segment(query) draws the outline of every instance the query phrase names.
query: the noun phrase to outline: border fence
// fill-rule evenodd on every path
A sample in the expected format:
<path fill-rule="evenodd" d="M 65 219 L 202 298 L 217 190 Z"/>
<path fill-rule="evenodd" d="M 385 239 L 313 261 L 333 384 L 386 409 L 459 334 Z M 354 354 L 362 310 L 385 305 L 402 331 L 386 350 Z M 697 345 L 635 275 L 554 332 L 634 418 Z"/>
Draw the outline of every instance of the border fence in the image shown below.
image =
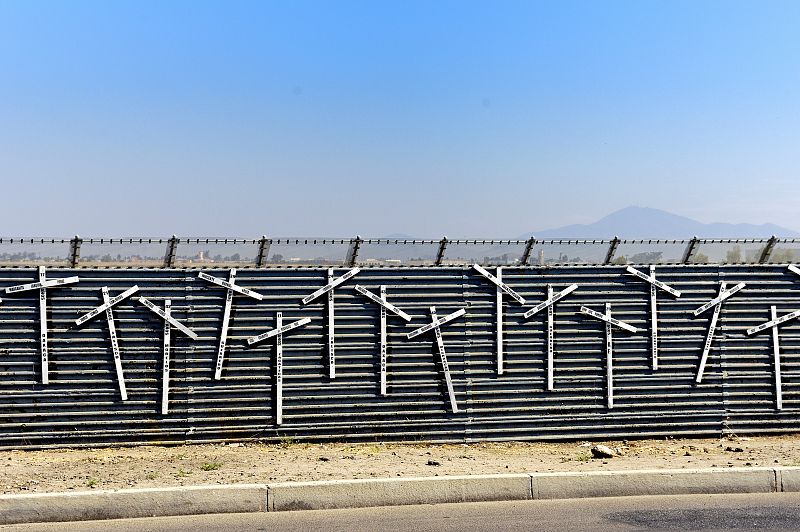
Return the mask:
<path fill-rule="evenodd" d="M 590 240 L 208 239 L 203 238 L 75 239 L 0 239 L 0 448 L 260 440 L 275 441 L 375 440 L 464 442 L 792 432 L 800 429 L 800 269 L 793 265 L 798 242 L 793 239 Z"/>
<path fill-rule="evenodd" d="M 76 267 L 197 267 L 209 264 L 229 265 L 241 268 L 325 266 L 393 267 L 485 265 L 524 266 L 630 264 L 777 264 L 793 262 L 800 254 L 800 239 L 771 237 L 760 239 L 702 239 L 697 237 L 681 240 L 647 239 L 535 239 L 437 239 L 387 238 L 363 239 L 358 236 L 348 239 L 312 238 L 193 238 L 177 237 L 75 238 L 0 238 L 0 266 L 23 266 L 39 264 Z"/>

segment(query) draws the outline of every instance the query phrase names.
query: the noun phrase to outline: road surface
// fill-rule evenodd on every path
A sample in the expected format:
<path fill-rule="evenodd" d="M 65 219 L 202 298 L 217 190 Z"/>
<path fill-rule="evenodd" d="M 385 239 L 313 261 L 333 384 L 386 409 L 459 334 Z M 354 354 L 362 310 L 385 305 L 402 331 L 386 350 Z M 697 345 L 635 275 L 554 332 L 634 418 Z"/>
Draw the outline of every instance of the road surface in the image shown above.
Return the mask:
<path fill-rule="evenodd" d="M 338 510 L 192 516 L 10 526 L 0 527 L 4 531 L 62 531 L 66 530 L 131 532 L 204 530 L 209 531 L 257 531 L 261 530 L 300 531 L 458 531 L 499 530 L 600 530 L 604 532 L 623 530 L 686 530 L 775 529 L 800 530 L 800 493 L 775 493 L 771 494 L 715 495 L 604 498 L 548 501 L 526 501 L 449 504 Z"/>

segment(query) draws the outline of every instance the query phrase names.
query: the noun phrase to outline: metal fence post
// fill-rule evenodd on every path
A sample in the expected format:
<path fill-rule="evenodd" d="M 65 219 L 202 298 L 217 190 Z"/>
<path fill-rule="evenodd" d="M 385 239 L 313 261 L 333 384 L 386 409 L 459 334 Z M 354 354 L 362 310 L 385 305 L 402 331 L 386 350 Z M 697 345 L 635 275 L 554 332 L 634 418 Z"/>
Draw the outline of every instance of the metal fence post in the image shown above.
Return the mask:
<path fill-rule="evenodd" d="M 610 264 L 615 254 L 620 243 L 620 238 L 616 236 L 611 240 L 605 259 L 604 264 Z"/>
<path fill-rule="evenodd" d="M 347 255 L 345 262 L 346 265 L 351 267 L 355 266 L 360 248 L 363 241 L 358 234 L 355 239 L 351 240 Z"/>
<path fill-rule="evenodd" d="M 68 259 L 69 264 L 72 268 L 76 267 L 80 259 L 80 252 L 82 241 L 79 235 L 75 235 L 73 239 L 70 240 L 70 247 Z"/>
<path fill-rule="evenodd" d="M 259 246 L 257 255 L 256 260 L 256 267 L 263 267 L 267 259 L 270 247 L 270 241 L 264 234 L 259 241 Z"/>
<path fill-rule="evenodd" d="M 770 238 L 763 249 L 759 259 L 759 263 L 762 264 L 766 263 L 769 259 L 769 258 L 772 253 L 777 242 L 777 237 L 773 235 Z"/>
<path fill-rule="evenodd" d="M 525 265 L 529 264 L 531 254 L 536 241 L 535 237 L 532 237 L 527 240 L 525 249 L 523 254 L 520 260 L 520 264 Z"/>
<path fill-rule="evenodd" d="M 683 255 L 682 262 L 683 264 L 687 264 L 691 259 L 695 253 L 697 249 L 699 241 L 698 236 L 694 236 L 688 243 Z"/>
<path fill-rule="evenodd" d="M 174 267 L 177 247 L 179 240 L 174 234 L 168 241 L 167 246 L 163 267 L 168 268 Z"/>
<path fill-rule="evenodd" d="M 441 239 L 435 263 L 436 266 L 440 266 L 443 262 L 444 256 L 448 241 L 446 236 Z"/>

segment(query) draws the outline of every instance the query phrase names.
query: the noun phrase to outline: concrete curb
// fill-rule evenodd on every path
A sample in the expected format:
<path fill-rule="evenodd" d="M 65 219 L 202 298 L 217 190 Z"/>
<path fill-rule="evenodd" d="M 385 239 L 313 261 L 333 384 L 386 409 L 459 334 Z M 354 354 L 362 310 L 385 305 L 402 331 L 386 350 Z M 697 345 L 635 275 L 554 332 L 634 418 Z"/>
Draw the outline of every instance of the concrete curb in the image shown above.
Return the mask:
<path fill-rule="evenodd" d="M 556 499 L 617 496 L 711 494 L 734 493 L 765 493 L 782 491 L 778 479 L 780 474 L 779 470 L 768 468 L 738 468 L 720 469 L 715 468 L 692 470 L 655 470 L 579 473 L 531 474 L 533 498 L 540 499 Z"/>
<path fill-rule="evenodd" d="M 114 491 L 102 491 L 16 495 L 0 495 L 0 524 L 95 520 L 222 513 L 242 513 L 267 511 L 267 485 L 231 485 L 227 486 L 204 486 L 171 488 L 129 489 Z"/>
<path fill-rule="evenodd" d="M 373 479 L 276 484 L 268 486 L 269 511 L 348 508 L 397 505 L 513 500 L 531 499 L 531 476 L 527 474 L 507 475 L 487 475 L 440 477 Z"/>
<path fill-rule="evenodd" d="M 220 486 L 205 486 L 15 495 L 0 495 L 0 524 L 72 521 L 204 514 L 347 508 L 440 503 L 649 495 L 793 492 L 800 491 L 800 468 L 711 468 L 713 469 L 626 471 L 580 473 L 547 473 L 355 480 Z"/>

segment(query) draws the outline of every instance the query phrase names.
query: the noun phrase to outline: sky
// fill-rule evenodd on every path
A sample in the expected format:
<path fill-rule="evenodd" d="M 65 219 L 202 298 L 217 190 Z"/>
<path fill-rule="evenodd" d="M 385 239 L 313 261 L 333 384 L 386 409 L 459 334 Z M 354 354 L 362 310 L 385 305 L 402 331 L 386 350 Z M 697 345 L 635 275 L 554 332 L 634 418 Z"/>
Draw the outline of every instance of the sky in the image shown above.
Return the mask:
<path fill-rule="evenodd" d="M 707 222 L 775 223 L 800 230 L 800 1 L 555 1 L 547 2 L 387 1 L 69 1 L 1 0 L 0 5 L 0 213 L 2 236 L 275 236 L 378 237 L 398 233 L 424 237 L 513 238 L 525 233 L 575 223 L 589 223 L 629 204 L 659 208 Z"/>

